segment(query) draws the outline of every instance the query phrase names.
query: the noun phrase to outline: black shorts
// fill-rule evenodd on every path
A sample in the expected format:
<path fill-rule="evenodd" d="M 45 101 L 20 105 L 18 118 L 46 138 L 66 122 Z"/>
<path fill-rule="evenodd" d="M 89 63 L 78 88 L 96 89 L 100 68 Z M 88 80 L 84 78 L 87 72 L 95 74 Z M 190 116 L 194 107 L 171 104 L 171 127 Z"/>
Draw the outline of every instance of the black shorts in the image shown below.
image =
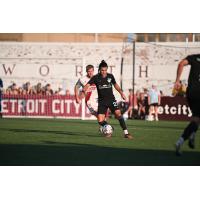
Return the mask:
<path fill-rule="evenodd" d="M 113 114 L 116 110 L 119 110 L 119 107 L 116 100 L 109 100 L 107 101 L 99 101 L 98 104 L 98 114 L 106 114 L 108 109 L 109 108 Z"/>
<path fill-rule="evenodd" d="M 187 96 L 187 101 L 190 108 L 192 112 L 192 115 L 195 117 L 200 117 L 200 97 L 193 97 Z"/>
<path fill-rule="evenodd" d="M 153 103 L 151 104 L 149 105 L 151 106 L 158 106 L 158 103 Z"/>

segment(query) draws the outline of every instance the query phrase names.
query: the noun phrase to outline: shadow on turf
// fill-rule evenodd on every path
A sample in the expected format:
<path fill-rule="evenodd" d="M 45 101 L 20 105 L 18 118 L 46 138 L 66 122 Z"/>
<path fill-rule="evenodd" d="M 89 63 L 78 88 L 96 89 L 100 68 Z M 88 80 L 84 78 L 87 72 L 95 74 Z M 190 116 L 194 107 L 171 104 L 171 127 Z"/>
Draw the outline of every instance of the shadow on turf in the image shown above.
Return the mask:
<path fill-rule="evenodd" d="M 60 143 L 49 141 L 44 141 L 44 145 L 32 145 L 0 144 L 0 165 L 3 166 L 191 166 L 200 165 L 200 153 L 195 151 L 191 152 L 184 152 L 183 157 L 176 157 L 174 153 L 175 152 L 163 150 L 136 149 L 118 148 L 105 147 L 93 145 L 85 144 L 64 143 Z"/>
<path fill-rule="evenodd" d="M 146 128 L 159 129 L 163 129 L 161 128 L 166 129 L 172 129 L 174 132 L 174 130 L 178 130 L 183 131 L 184 127 L 177 127 L 173 126 L 175 127 L 172 126 L 160 125 L 158 121 L 158 125 L 155 123 L 154 123 L 150 125 L 144 124 L 140 124 L 132 125 L 134 124 L 129 124 L 128 127 L 142 128 Z M 146 123 L 150 123 L 152 122 L 148 122 Z"/>
<path fill-rule="evenodd" d="M 87 134 L 83 133 L 81 134 L 78 132 L 72 132 L 65 130 L 67 131 L 60 131 L 48 130 L 44 130 L 28 129 L 21 129 L 5 128 L 1 128 L 1 130 L 3 130 L 15 133 L 40 133 L 38 134 L 45 133 L 55 134 L 70 135 L 75 136 L 75 135 L 91 137 L 101 137 L 100 134 L 96 134 L 92 135 L 93 134 Z"/>

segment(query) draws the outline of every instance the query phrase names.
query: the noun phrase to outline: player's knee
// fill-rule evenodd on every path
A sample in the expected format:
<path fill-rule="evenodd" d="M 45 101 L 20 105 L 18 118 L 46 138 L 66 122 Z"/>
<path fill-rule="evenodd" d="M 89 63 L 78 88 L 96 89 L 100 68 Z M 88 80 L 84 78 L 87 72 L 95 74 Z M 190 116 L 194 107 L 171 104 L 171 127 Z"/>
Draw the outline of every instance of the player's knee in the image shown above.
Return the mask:
<path fill-rule="evenodd" d="M 115 112 L 115 116 L 118 120 L 119 119 L 122 117 L 121 112 L 117 112 L 116 114 Z"/>

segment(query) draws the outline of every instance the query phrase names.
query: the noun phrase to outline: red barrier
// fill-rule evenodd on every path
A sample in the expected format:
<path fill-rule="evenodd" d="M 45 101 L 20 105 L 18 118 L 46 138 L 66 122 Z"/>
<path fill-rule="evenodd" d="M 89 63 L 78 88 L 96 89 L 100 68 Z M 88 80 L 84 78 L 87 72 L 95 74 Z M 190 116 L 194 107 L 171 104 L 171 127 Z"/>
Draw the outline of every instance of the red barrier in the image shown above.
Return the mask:
<path fill-rule="evenodd" d="M 186 98 L 178 96 L 176 97 L 162 97 L 161 100 L 161 105 L 159 108 L 159 119 L 164 120 L 188 120 L 191 118 L 192 114 L 190 109 L 187 103 L 187 102 Z"/>
<path fill-rule="evenodd" d="M 81 105 L 76 103 L 74 96 L 68 97 L 59 95 L 55 96 L 30 95 L 3 95 L 2 102 L 2 111 L 4 116 L 29 116 L 58 117 L 79 118 L 81 117 Z"/>
<path fill-rule="evenodd" d="M 52 117 L 77 118 L 81 118 L 82 114 L 82 105 L 76 103 L 74 96 L 69 97 L 58 95 L 53 96 L 31 95 L 2 95 L 2 111 L 4 116 L 15 117 Z M 189 120 L 191 116 L 191 111 L 187 104 L 186 99 L 182 97 L 162 97 L 161 104 L 159 107 L 159 120 Z M 85 116 L 90 117 L 88 109 L 84 109 L 86 110 Z"/>

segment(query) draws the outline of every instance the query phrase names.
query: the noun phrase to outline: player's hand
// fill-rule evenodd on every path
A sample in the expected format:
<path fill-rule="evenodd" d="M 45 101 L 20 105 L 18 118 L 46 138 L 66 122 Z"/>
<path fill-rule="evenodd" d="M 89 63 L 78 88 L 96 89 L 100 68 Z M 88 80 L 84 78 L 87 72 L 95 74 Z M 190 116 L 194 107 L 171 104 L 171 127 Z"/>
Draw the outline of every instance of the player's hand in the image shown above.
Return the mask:
<path fill-rule="evenodd" d="M 177 91 L 181 86 L 181 85 L 180 81 L 176 81 L 174 85 L 174 87 Z"/>
<path fill-rule="evenodd" d="M 127 99 L 125 95 L 124 94 L 123 92 L 121 95 L 121 96 L 123 100 L 127 101 Z"/>
<path fill-rule="evenodd" d="M 81 100 L 78 98 L 76 98 L 76 103 L 79 104 L 80 104 Z"/>

